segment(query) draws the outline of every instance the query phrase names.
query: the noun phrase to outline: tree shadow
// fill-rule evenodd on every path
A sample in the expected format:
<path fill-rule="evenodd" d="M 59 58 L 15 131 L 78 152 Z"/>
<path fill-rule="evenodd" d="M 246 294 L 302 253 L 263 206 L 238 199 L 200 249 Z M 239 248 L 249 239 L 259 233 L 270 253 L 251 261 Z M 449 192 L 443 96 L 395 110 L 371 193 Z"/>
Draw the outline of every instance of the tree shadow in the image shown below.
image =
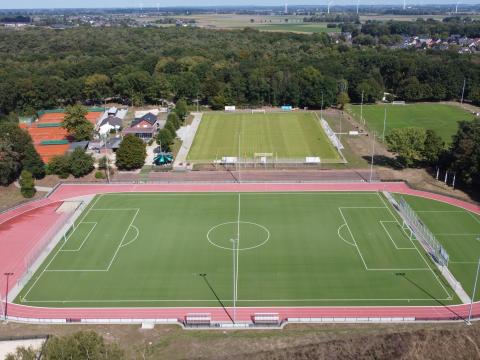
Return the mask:
<path fill-rule="evenodd" d="M 404 167 L 396 158 L 392 158 L 384 155 L 374 155 L 373 157 L 373 161 L 374 165 L 389 167 L 396 170 L 400 170 L 404 169 Z M 370 165 L 372 161 L 372 156 L 362 156 L 362 158 L 368 162 Z"/>
<path fill-rule="evenodd" d="M 203 273 L 198 275 L 201 277 L 202 277 L 206 284 L 213 294 L 225 312 L 232 322 L 233 324 L 234 322 L 234 321 L 221 299 L 220 299 L 212 286 L 209 281 L 207 277 L 207 274 Z"/>
<path fill-rule="evenodd" d="M 466 320 L 463 316 L 454 311 L 449 305 L 447 305 L 440 300 L 435 297 L 427 290 L 413 280 L 408 277 L 407 275 L 403 274 L 401 276 L 410 283 L 417 288 L 441 306 L 443 307 L 453 314 L 456 319 L 459 319 Z"/>

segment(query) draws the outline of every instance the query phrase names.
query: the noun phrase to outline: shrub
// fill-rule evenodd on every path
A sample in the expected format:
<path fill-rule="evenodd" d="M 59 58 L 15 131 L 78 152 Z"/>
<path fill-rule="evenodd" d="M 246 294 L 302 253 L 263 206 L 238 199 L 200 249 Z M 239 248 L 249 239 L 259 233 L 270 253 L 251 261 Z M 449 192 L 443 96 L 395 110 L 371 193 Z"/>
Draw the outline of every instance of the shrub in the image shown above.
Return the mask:
<path fill-rule="evenodd" d="M 106 176 L 105 175 L 103 171 L 96 171 L 95 174 L 95 178 L 98 179 L 105 179 Z"/>
<path fill-rule="evenodd" d="M 140 168 L 144 165 L 146 156 L 146 147 L 144 142 L 139 138 L 133 135 L 125 136 L 118 149 L 116 153 L 116 164 L 119 169 L 124 170 L 131 170 Z"/>
<path fill-rule="evenodd" d="M 22 195 L 26 198 L 31 198 L 35 195 L 36 191 L 34 184 L 34 179 L 32 173 L 26 170 L 22 170 L 19 182 L 21 187 L 21 191 Z"/>
<path fill-rule="evenodd" d="M 48 164 L 48 171 L 50 174 L 54 174 L 59 176 L 60 178 L 64 179 L 68 178 L 68 177 L 70 173 L 70 165 L 69 160 L 67 155 L 57 155 L 52 158 Z"/>

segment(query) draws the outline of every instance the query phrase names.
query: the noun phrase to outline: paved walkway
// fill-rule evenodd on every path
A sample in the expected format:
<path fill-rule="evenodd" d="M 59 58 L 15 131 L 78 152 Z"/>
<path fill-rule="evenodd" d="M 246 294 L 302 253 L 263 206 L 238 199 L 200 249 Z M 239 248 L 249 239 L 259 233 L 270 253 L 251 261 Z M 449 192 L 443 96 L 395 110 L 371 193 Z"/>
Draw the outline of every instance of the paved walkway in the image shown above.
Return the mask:
<path fill-rule="evenodd" d="M 36 191 L 41 192 L 49 192 L 53 190 L 53 187 L 37 186 L 35 186 Z M 20 188 L 22 188 L 21 187 L 18 181 L 15 181 L 14 184 L 15 187 Z"/>
<path fill-rule="evenodd" d="M 192 112 L 194 118 L 191 124 L 185 127 L 181 128 L 182 144 L 174 162 L 173 167 L 174 170 L 187 170 L 187 156 L 193 142 L 196 133 L 201 121 L 203 113 Z"/>

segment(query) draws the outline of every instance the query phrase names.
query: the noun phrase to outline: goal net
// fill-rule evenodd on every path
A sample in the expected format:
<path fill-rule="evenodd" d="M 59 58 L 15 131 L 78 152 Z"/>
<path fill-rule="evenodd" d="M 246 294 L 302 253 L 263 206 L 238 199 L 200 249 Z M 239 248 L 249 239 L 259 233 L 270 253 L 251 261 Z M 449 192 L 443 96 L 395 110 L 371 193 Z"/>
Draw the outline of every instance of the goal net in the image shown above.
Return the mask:
<path fill-rule="evenodd" d="M 251 112 L 252 114 L 257 113 L 261 113 L 265 114 L 266 113 L 265 109 L 252 109 Z"/>

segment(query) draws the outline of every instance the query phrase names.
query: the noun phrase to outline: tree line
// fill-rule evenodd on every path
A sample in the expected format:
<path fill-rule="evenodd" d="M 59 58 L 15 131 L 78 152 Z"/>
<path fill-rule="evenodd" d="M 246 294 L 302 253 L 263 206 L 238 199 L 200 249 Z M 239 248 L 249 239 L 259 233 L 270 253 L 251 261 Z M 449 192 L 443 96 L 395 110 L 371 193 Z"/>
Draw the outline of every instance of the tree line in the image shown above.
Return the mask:
<path fill-rule="evenodd" d="M 81 102 L 101 102 L 107 99 L 115 98 L 137 105 L 159 102 L 163 99 L 199 99 L 201 103 L 217 109 L 227 104 L 246 105 L 279 105 L 288 104 L 301 107 L 317 108 L 336 104 L 338 94 L 345 91 L 353 102 L 359 102 L 363 91 L 365 101 L 372 102 L 381 99 L 384 91 L 396 94 L 402 99 L 409 101 L 428 100 L 451 100 L 460 98 L 464 77 L 468 81 L 464 97 L 480 103 L 480 67 L 475 56 L 464 56 L 451 52 L 436 53 L 386 49 L 370 46 L 348 46 L 344 43 L 335 44 L 327 34 L 304 35 L 300 34 L 260 32 L 253 29 L 222 31 L 194 28 L 147 28 L 143 29 L 119 28 L 93 28 L 82 27 L 60 31 L 45 29 L 26 29 L 22 31 L 0 30 L 0 113 L 6 114 L 13 113 L 30 114 L 39 109 L 56 107 Z"/>

